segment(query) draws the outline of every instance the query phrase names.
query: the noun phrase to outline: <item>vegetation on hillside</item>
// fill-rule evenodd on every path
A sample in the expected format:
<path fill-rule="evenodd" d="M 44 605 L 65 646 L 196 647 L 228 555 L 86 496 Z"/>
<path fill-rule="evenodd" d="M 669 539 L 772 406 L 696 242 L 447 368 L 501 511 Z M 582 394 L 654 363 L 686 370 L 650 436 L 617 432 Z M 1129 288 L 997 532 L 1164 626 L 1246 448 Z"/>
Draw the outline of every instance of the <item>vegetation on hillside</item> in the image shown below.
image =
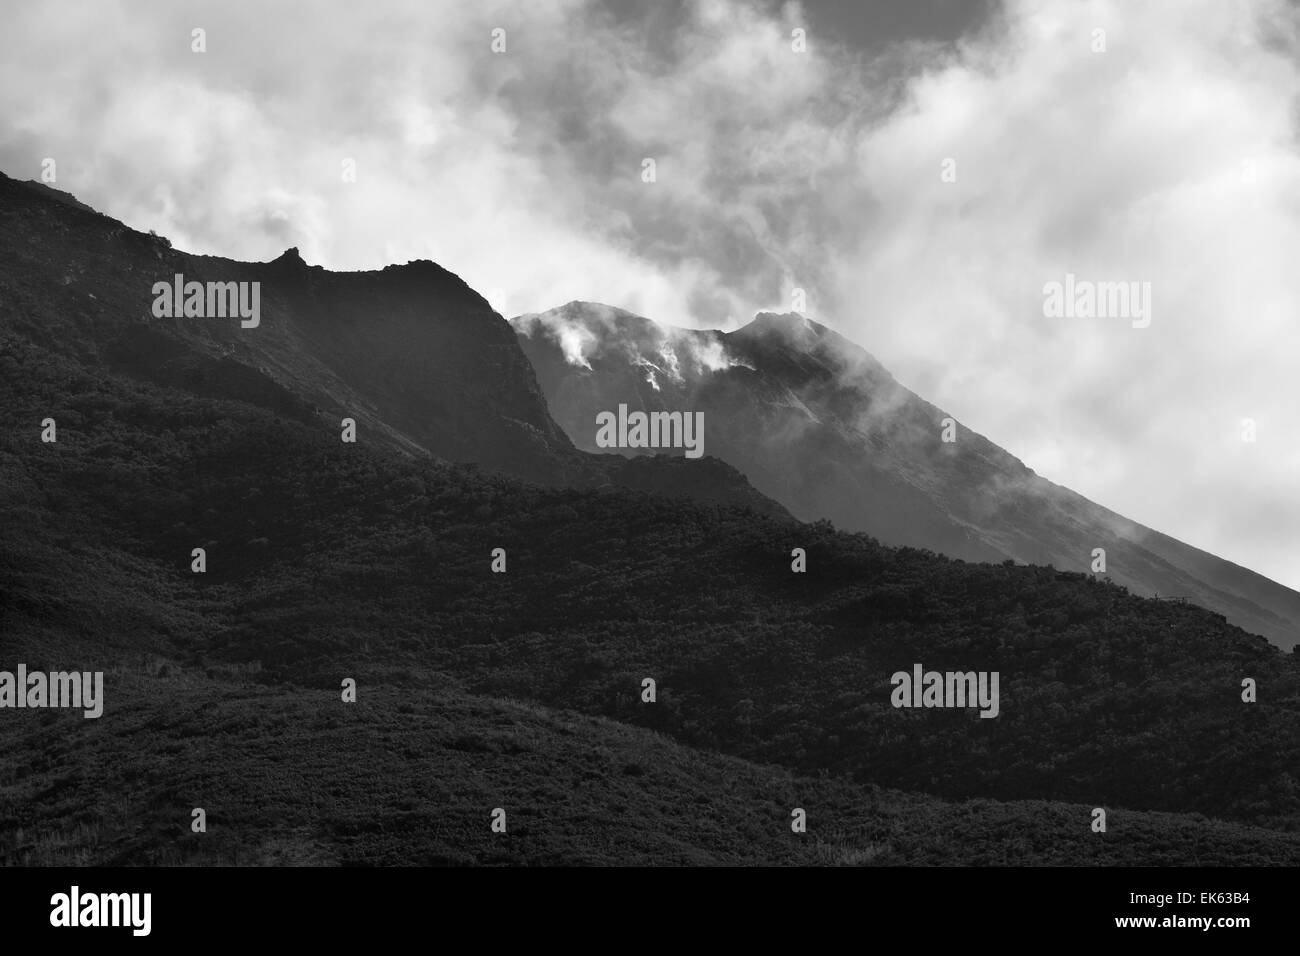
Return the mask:
<path fill-rule="evenodd" d="M 0 358 L 0 398 L 9 420 L 2 447 L 4 545 L 0 553 L 7 661 L 82 667 L 147 653 L 161 655 L 188 672 L 255 664 L 266 685 L 336 689 L 343 675 L 371 685 L 419 687 L 426 673 L 446 675 L 471 694 L 510 697 L 644 726 L 695 747 L 879 785 L 955 797 L 1064 800 L 1095 805 L 1187 812 L 1295 829 L 1299 695 L 1295 660 L 1200 608 L 1139 599 L 1108 583 L 1047 568 L 969 564 L 785 519 L 615 490 L 542 489 L 463 466 L 444 467 L 338 441 L 337 434 L 251 406 L 86 372 L 56 353 L 14 348 L 12 337 Z M 918 663 L 939 670 L 999 670 L 1002 715 L 983 721 L 973 711 L 895 710 L 889 704 L 889 675 Z M 39 421 L 48 414 L 59 422 L 59 442 L 41 444 Z M 807 549 L 809 572 L 790 572 L 793 547 Z M 640 702 L 642 678 L 658 681 L 658 702 Z M 490 572 L 492 548 L 507 550 L 507 573 Z M 207 549 L 207 573 L 189 571 L 194 547 Z M 1245 677 L 1258 681 L 1259 703 L 1240 701 Z"/>

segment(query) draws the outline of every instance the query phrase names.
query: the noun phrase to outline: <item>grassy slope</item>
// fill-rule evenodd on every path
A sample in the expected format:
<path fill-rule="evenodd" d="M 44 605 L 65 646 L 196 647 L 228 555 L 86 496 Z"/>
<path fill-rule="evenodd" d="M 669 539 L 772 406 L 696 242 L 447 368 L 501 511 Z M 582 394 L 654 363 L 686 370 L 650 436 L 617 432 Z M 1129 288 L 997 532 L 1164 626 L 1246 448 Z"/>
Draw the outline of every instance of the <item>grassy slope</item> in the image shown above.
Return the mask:
<path fill-rule="evenodd" d="M 0 790 L 0 830 L 6 862 L 22 864 L 647 864 L 652 865 L 819 864 L 1286 864 L 1300 864 L 1300 836 L 1179 815 L 1110 810 L 1106 834 L 1091 833 L 1089 806 L 1034 801 L 953 803 L 825 778 L 813 778 L 688 748 L 653 732 L 522 703 L 467 696 L 448 687 L 413 690 L 361 685 L 357 704 L 343 704 L 335 691 L 274 690 L 194 675 L 113 674 L 114 719 L 97 722 L 69 714 L 26 712 L 5 722 L 5 751 L 20 769 L 17 780 Z M 795 836 L 788 825 L 794 806 L 808 811 L 809 832 Z M 199 805 L 207 811 L 208 833 L 190 833 L 190 810 Z M 507 810 L 508 833 L 493 834 L 488 823 L 493 807 Z"/>

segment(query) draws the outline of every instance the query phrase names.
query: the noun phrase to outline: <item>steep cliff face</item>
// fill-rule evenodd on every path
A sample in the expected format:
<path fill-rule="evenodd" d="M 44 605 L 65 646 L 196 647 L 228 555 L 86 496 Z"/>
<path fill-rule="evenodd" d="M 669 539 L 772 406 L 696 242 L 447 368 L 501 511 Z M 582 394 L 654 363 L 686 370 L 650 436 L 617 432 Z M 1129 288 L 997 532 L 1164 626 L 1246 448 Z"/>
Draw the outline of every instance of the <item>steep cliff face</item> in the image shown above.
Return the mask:
<path fill-rule="evenodd" d="M 1183 596 L 1286 648 L 1300 636 L 1300 594 L 1253 572 L 1144 527 L 1038 475 L 1011 454 L 957 422 L 944 442 L 946 413 L 900 385 L 872 355 L 827 328 L 798 315 L 759 314 L 752 323 L 730 333 L 676 329 L 600 304 L 575 302 L 545 313 L 520 316 L 512 320 L 556 418 L 579 448 L 595 449 L 594 414 L 624 404 L 640 410 L 696 410 L 704 412 L 706 452 L 734 465 L 759 489 L 803 520 L 830 519 L 840 528 L 869 532 L 886 543 L 925 548 L 971 561 L 1019 561 L 1090 573 L 1093 549 L 1106 549 L 1108 576 L 1142 595 Z"/>

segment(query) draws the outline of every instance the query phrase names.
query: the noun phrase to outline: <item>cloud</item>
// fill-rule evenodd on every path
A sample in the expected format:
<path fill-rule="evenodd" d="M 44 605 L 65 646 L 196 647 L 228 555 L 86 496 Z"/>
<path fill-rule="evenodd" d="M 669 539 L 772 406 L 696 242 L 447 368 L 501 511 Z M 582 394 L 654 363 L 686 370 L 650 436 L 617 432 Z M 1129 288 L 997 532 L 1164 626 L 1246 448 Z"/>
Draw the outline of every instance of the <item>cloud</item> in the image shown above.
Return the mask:
<path fill-rule="evenodd" d="M 35 175 L 44 156 L 57 157 L 62 187 L 133 225 L 166 233 L 179 248 L 263 260 L 295 244 L 309 261 L 338 269 L 372 268 L 414 257 L 434 258 L 480 289 L 499 288 L 517 313 L 576 299 L 606 301 L 672 321 L 736 325 L 767 304 L 785 304 L 796 273 L 806 285 L 828 260 L 824 241 L 836 238 L 826 210 L 869 199 L 848 174 L 854 162 L 853 116 L 883 110 L 884 93 L 829 94 L 843 78 L 828 54 L 794 52 L 791 31 L 808 23 L 797 3 L 772 10 L 729 0 L 692 3 L 660 19 L 657 51 L 647 46 L 641 26 L 589 2 L 463 4 L 410 0 L 308 17 L 298 5 L 200 2 L 18 8 L 4 42 L 0 163 L 13 175 Z M 207 30 L 207 52 L 192 53 L 189 34 L 197 25 Z M 491 52 L 492 29 L 505 29 L 506 52 Z M 343 161 L 355 161 L 356 183 L 340 180 Z M 641 177 L 645 158 L 657 163 L 653 183 Z"/>
<path fill-rule="evenodd" d="M 997 27 L 959 45 L 958 53 L 911 83 L 908 103 L 860 139 L 859 152 L 872 177 L 879 213 L 853 253 L 837 256 L 833 316 L 841 331 L 871 348 L 898 377 L 1046 475 L 1128 516 L 1298 587 L 1300 564 L 1290 543 L 1300 531 L 1294 488 L 1300 465 L 1296 426 L 1300 397 L 1291 368 L 1300 338 L 1285 306 L 1300 299 L 1300 277 L 1287 263 L 1300 243 L 1300 161 L 1296 149 L 1296 105 L 1300 98 L 1295 9 L 1271 3 L 1041 5 L 1009 3 Z M 1154 306 L 1151 327 L 1135 330 L 1127 320 L 1044 318 L 1042 287 L 1070 272 L 1089 279 L 1151 281 Z M 1268 419 L 1272 434 L 1252 445 L 1241 441 L 1241 418 Z M 957 182 L 941 182 L 940 161 L 956 158 Z M 1106 52 L 1092 51 L 1093 29 L 1106 30 Z"/>
<path fill-rule="evenodd" d="M 336 269 L 373 268 L 418 257 L 438 260 L 510 313 L 539 312 L 572 300 L 604 301 L 669 324 L 732 328 L 761 309 L 788 312 L 796 289 L 807 294 L 807 312 L 873 351 L 902 381 L 1045 474 L 1135 519 L 1300 587 L 1297 418 L 1300 405 L 1291 367 L 1300 336 L 1288 311 L 1300 291 L 1288 253 L 1300 246 L 1300 164 L 1297 160 L 1300 31 L 1295 10 L 1280 0 L 1190 0 L 1174 3 L 1008 1 L 948 34 L 836 30 L 853 5 L 804 5 L 715 0 L 678 4 L 411 0 L 333 8 L 323 16 L 300 4 L 224 0 L 56 3 L 10 9 L 0 50 L 0 168 L 17 177 L 37 177 L 43 157 L 57 158 L 60 188 L 140 229 L 154 228 L 188 251 L 265 261 L 294 244 L 309 262 Z M 1042 285 L 1065 276 L 1152 282 L 1153 324 L 1043 317 Z M 1241 418 L 1258 421 L 1257 443 L 1239 440 Z M 190 52 L 193 28 L 207 30 L 207 53 Z M 506 30 L 506 53 L 491 51 L 492 29 Z M 808 52 L 793 50 L 792 30 L 808 30 Z M 957 182 L 940 180 L 943 159 L 956 160 Z M 655 181 L 642 181 L 643 159 L 655 159 Z M 356 182 L 342 181 L 341 164 L 355 160 Z M 1092 52 L 1095 29 L 1105 30 L 1106 52 Z"/>
<path fill-rule="evenodd" d="M 674 385 L 731 367 L 752 367 L 730 354 L 717 335 L 658 323 L 602 303 L 573 302 L 542 313 L 527 313 L 510 319 L 518 332 L 528 337 L 547 336 L 557 343 L 568 365 L 591 370 L 591 359 L 611 359 L 617 363 L 642 367 L 648 384 L 660 392 L 659 374 Z"/>

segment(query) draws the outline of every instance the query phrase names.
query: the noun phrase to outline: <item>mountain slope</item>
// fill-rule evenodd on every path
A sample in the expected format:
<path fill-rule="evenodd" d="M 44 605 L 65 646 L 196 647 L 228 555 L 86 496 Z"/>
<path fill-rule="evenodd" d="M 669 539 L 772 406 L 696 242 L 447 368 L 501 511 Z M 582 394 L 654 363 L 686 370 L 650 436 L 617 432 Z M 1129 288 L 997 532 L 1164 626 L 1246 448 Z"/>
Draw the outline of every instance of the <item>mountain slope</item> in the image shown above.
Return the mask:
<path fill-rule="evenodd" d="M 676 862 L 1293 862 L 1300 815 L 1300 677 L 1296 660 L 1203 608 L 1146 600 L 1092 577 L 1044 568 L 965 563 L 735 504 L 643 493 L 609 482 L 551 486 L 410 451 L 410 437 L 340 443 L 336 410 L 317 412 L 307 398 L 341 387 L 282 349 L 264 354 L 290 367 L 273 373 L 203 348 L 161 323 L 147 361 L 122 343 L 145 319 L 120 312 L 138 262 L 95 239 L 103 217 L 44 202 L 0 214 L 0 669 L 105 670 L 103 717 L 91 721 L 61 710 L 0 710 L 0 746 L 14 772 L 0 776 L 0 846 L 8 859 L 95 862 L 602 862 L 657 859 Z M 999 716 L 982 720 L 972 709 L 904 710 L 891 706 L 890 674 L 914 666 L 1000 673 Z M 591 457 L 572 450 L 559 460 L 620 464 L 637 487 L 658 471 L 691 488 L 703 460 Z M 493 841 L 483 811 L 524 807 L 515 842 Z M 796 796 L 809 811 L 811 846 L 790 846 L 789 807 Z M 1114 833 L 1095 840 L 1088 826 L 1093 806 L 1113 813 Z M 188 811 L 208 809 L 210 842 L 188 837 Z M 357 680 L 357 704 L 340 701 L 342 678 Z M 41 441 L 44 417 L 58 420 L 58 441 Z M 1242 702 L 1242 679 L 1258 682 L 1258 702 Z M 792 573 L 792 549 L 807 551 L 807 571 Z M 391 349 L 357 332 L 356 350 Z M 642 700 L 644 678 L 657 680 L 657 700 Z M 375 338 L 390 334 L 382 315 L 368 326 Z M 207 551 L 202 574 L 191 567 L 194 547 Z M 508 554 L 508 569 L 493 571 L 495 548 Z"/>
<path fill-rule="evenodd" d="M 1043 800 L 1209 816 L 1291 831 L 1300 820 L 1294 772 L 1300 761 L 1300 677 L 1296 659 L 1201 608 L 1138 598 L 1105 581 L 1046 568 L 971 564 L 750 510 L 608 489 L 543 488 L 503 476 L 339 442 L 330 428 L 285 417 L 250 402 L 211 398 L 122 376 L 90 377 L 76 360 L 15 339 L 0 363 L 0 407 L 14 418 L 0 440 L 0 659 L 38 669 L 134 669 L 155 658 L 200 680 L 245 672 L 267 686 L 336 696 L 344 675 L 366 688 L 425 685 L 433 674 L 479 696 L 516 699 L 646 727 L 686 745 L 761 763 L 952 799 Z M 989 721 L 968 710 L 900 710 L 891 706 L 890 674 L 919 664 L 938 670 L 997 671 L 1001 676 L 1000 715 Z M 44 444 L 25 404 L 37 395 L 67 421 L 58 443 Z M 103 727 L 113 728 L 123 692 L 110 680 Z M 505 573 L 491 571 L 491 551 L 500 546 L 509 556 Z M 191 572 L 191 548 L 206 548 L 206 572 Z M 794 547 L 807 551 L 808 571 L 791 573 Z M 641 681 L 658 681 L 658 701 L 641 701 Z M 1258 702 L 1241 701 L 1244 678 L 1257 682 Z"/>
<path fill-rule="evenodd" d="M 758 490 L 774 498 L 803 520 L 829 519 L 839 527 L 869 532 L 886 543 L 927 548 L 966 560 L 1023 562 L 1089 572 L 1094 548 L 1106 549 L 1108 577 L 1142 595 L 1180 596 L 1224 614 L 1228 620 L 1289 649 L 1300 636 L 1300 594 L 1255 573 L 1133 522 L 1041 477 L 986 438 L 959 426 L 953 443 L 941 440 L 945 413 L 904 388 L 871 355 L 825 327 L 797 315 L 760 314 L 752 323 L 731 333 L 674 329 L 608 306 L 576 302 L 551 311 L 512 319 L 553 414 L 578 447 L 595 450 L 595 413 L 624 404 L 639 410 L 696 410 L 705 413 L 705 448 L 746 474 Z"/>
<path fill-rule="evenodd" d="M 770 514 L 785 510 L 756 492 L 738 472 L 716 459 L 693 462 L 691 481 L 681 481 L 681 463 L 665 460 L 632 465 L 617 455 L 594 456 L 577 450 L 551 418 L 533 372 L 507 322 L 459 278 L 432 262 L 418 261 L 369 272 L 335 273 L 305 264 L 294 248 L 269 263 L 247 263 L 180 252 L 160 237 L 139 233 L 51 189 L 0 176 L 0 249 L 8 266 L 0 277 L 7 327 L 53 350 L 76 354 L 98 372 L 109 371 L 210 397 L 250 401 L 298 421 L 327 425 L 340 435 L 342 418 L 355 419 L 358 441 L 451 462 L 469 462 L 538 483 L 595 487 L 614 484 L 745 505 Z M 159 317 L 154 313 L 154 283 L 172 283 L 179 273 L 185 282 L 260 283 L 260 321 L 245 328 L 239 318 Z"/>

